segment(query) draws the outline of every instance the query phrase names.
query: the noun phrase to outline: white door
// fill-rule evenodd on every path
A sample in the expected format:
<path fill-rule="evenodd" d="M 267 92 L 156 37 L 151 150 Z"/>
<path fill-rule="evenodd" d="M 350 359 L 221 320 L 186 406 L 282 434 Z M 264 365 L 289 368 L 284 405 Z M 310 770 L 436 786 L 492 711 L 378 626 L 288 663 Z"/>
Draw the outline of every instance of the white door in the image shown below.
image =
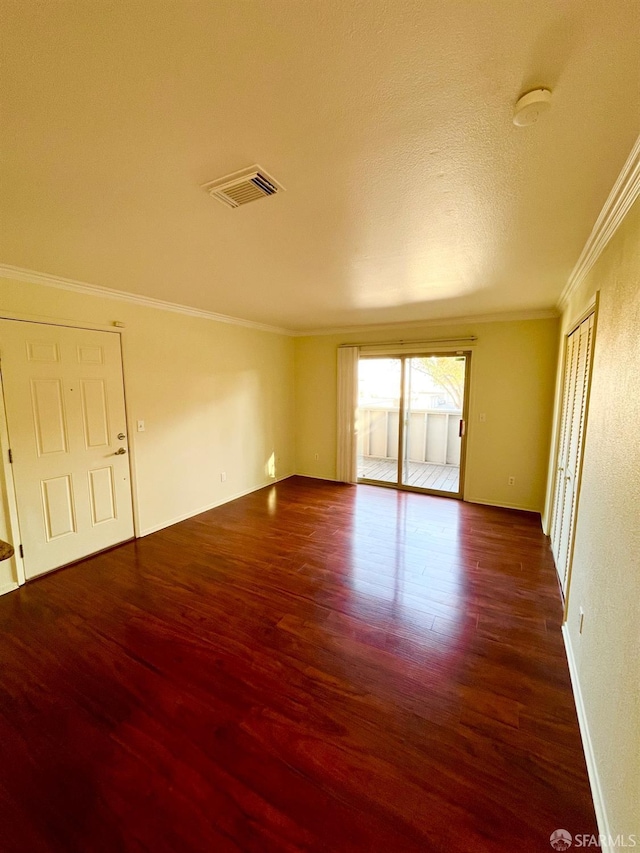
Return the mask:
<path fill-rule="evenodd" d="M 590 379 L 593 341 L 594 315 L 590 314 L 567 339 L 563 401 L 555 490 L 555 501 L 551 534 L 551 544 L 562 589 L 566 597 L 568 587 L 580 481 Z"/>
<path fill-rule="evenodd" d="M 133 524 L 120 341 L 119 334 L 8 320 L 0 320 L 0 354 L 18 514 L 26 578 L 32 578 L 133 537 Z"/>

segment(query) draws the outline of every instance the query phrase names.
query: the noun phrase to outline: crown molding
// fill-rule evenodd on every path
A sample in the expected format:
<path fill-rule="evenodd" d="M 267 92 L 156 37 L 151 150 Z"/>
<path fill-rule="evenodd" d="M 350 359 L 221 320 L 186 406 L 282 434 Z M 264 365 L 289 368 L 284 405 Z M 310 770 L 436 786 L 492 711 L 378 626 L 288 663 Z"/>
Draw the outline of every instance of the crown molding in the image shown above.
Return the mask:
<path fill-rule="evenodd" d="M 357 325 L 333 328 L 322 327 L 305 330 L 294 330 L 269 325 L 194 308 L 180 304 L 47 274 L 11 265 L 0 264 L 0 277 L 56 288 L 83 294 L 107 298 L 195 317 L 290 337 L 302 337 L 320 335 L 345 334 L 365 332 L 390 331 L 401 329 L 418 329 L 426 327 L 468 323 L 480 323 L 551 319 L 560 316 L 556 308 L 482 315 L 453 316 L 440 319 L 429 319 L 406 322 L 366 325 Z"/>
<path fill-rule="evenodd" d="M 83 294 L 102 297 L 181 314 L 188 316 L 249 328 L 255 330 L 289 336 L 293 334 L 291 330 L 194 308 L 180 304 L 113 289 L 65 278 L 50 275 L 10 265 L 0 264 L 0 276 L 7 278 Z"/>
<path fill-rule="evenodd" d="M 314 336 L 402 330 L 421 329 L 428 327 L 432 327 L 452 325 L 503 322 L 513 322 L 530 320 L 555 319 L 559 318 L 559 311 L 555 308 L 479 315 L 451 316 L 447 318 L 371 325 L 359 325 L 331 328 L 321 328 L 305 330 L 298 330 L 291 333 L 294 337 L 310 337 Z"/>
<path fill-rule="evenodd" d="M 559 310 L 563 310 L 572 294 L 584 280 L 624 219 L 626 215 L 640 194 L 640 135 L 634 145 L 600 213 L 565 287 L 560 296 L 558 303 Z"/>

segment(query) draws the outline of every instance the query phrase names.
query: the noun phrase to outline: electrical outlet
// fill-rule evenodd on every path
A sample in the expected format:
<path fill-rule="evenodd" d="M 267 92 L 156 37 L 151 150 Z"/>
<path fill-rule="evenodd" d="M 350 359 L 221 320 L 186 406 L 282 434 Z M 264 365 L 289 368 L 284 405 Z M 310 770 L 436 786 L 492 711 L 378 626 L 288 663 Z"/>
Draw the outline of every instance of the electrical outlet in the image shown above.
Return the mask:
<path fill-rule="evenodd" d="M 226 482 L 227 476 L 226 472 L 221 472 L 220 476 L 221 482 Z"/>
<path fill-rule="evenodd" d="M 515 476 L 509 476 L 508 481 L 508 485 L 511 486 L 515 485 Z"/>

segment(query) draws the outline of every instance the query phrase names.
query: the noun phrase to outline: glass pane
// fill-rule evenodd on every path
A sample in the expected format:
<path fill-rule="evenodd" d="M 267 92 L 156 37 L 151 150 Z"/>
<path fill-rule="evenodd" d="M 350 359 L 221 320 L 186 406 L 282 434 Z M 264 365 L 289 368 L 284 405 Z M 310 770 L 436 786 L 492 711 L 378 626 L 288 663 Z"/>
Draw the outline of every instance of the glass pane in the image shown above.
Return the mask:
<path fill-rule="evenodd" d="M 461 441 L 459 430 L 463 406 L 466 360 L 464 356 L 431 356 L 409 358 L 406 363 L 405 384 L 405 422 L 403 464 L 403 484 L 426 489 L 454 493 L 459 493 Z"/>
<path fill-rule="evenodd" d="M 371 359 L 360 359 L 358 371 L 359 388 L 357 472 L 357 478 L 398 484 L 399 409 L 400 405 L 401 373 L 401 361 L 397 358 L 373 358 Z"/>

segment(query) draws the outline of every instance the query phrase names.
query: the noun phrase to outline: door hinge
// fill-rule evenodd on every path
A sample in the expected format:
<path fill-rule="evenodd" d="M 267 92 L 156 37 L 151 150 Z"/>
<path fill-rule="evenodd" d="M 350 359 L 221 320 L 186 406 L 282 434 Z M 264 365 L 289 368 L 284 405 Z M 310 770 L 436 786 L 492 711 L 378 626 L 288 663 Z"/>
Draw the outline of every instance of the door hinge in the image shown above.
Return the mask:
<path fill-rule="evenodd" d="M 12 464 L 13 464 L 13 459 L 12 450 L 10 449 L 8 449 L 8 455 L 9 463 Z"/>
<path fill-rule="evenodd" d="M 23 546 L 21 543 L 19 546 L 19 550 L 20 556 L 23 560 L 24 558 L 24 551 Z"/>

